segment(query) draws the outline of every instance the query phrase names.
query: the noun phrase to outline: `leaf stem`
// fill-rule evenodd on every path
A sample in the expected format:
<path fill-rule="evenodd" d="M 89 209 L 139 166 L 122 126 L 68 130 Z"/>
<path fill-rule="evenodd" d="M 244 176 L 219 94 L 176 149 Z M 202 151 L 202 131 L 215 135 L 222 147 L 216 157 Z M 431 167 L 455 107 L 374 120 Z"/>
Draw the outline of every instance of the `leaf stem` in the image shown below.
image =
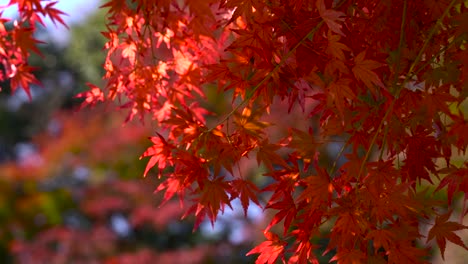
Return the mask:
<path fill-rule="evenodd" d="M 434 62 L 435 59 L 444 52 L 449 49 L 449 48 L 460 40 L 463 39 L 463 36 L 458 36 L 458 37 L 453 40 L 453 41 L 449 43 L 441 49 L 435 54 L 433 55 L 431 59 L 427 61 L 421 66 L 417 69 L 413 71 L 413 73 L 410 77 L 414 76 L 415 75 L 421 71 L 428 65 Z"/>
<path fill-rule="evenodd" d="M 440 24 L 442 24 L 442 20 L 446 17 L 453 6 L 457 1 L 458 0 L 452 0 L 451 2 L 444 11 L 444 12 L 441 17 L 437 20 L 435 24 L 432 28 L 423 45 L 415 59 L 411 64 L 405 79 L 397 91 L 396 96 L 397 98 L 405 83 L 413 76 L 414 76 L 413 72 L 415 67 L 416 67 L 417 63 L 419 63 L 429 43 L 435 34 L 437 29 Z"/>
<path fill-rule="evenodd" d="M 332 168 L 330 170 L 329 175 L 332 177 L 335 172 L 339 158 L 341 157 L 344 151 L 348 145 L 349 140 L 347 140 L 343 145 L 340 150 L 337 154 L 332 165 Z"/>
<path fill-rule="evenodd" d="M 254 86 L 252 90 L 248 93 L 245 99 L 244 99 L 235 107 L 221 120 L 213 127 L 208 129 L 207 133 L 211 131 L 221 124 L 228 120 L 229 117 L 231 116 L 252 98 L 254 94 L 260 87 L 263 83 L 270 79 L 273 75 L 284 63 L 295 51 L 299 46 L 305 42 L 308 38 L 313 36 L 318 29 L 324 24 L 324 20 L 322 20 L 311 30 L 291 49 L 281 60 L 268 75 L 263 78 L 259 83 Z M 343 4 L 347 1 L 346 0 L 342 0 L 333 8 L 335 9 L 339 8 Z"/>
<path fill-rule="evenodd" d="M 397 53 L 397 57 L 395 63 L 395 73 L 392 85 L 392 90 L 399 90 L 396 85 L 398 80 L 399 73 L 401 66 L 401 52 L 403 47 L 404 41 L 404 31 L 406 22 L 407 10 L 407 1 L 405 0 L 404 3 L 402 18 L 400 29 L 400 33 L 399 44 Z M 388 132 L 388 125 L 385 129 L 382 146 L 381 149 L 379 156 L 379 160 L 381 160 L 383 156 L 383 151 L 384 153 L 386 139 Z"/>
<path fill-rule="evenodd" d="M 404 81 L 400 85 L 397 90 L 395 95 L 395 99 L 397 99 L 404 85 L 410 78 L 416 65 L 420 60 L 427 46 L 436 32 L 436 30 L 441 23 L 443 19 L 447 16 L 450 10 L 457 0 L 452 0 L 448 7 L 445 10 L 441 17 L 437 21 L 435 25 L 434 25 L 425 41 L 416 58 L 411 65 L 409 70 Z M 371 151 L 375 144 L 375 142 L 383 126 L 393 109 L 396 100 L 392 100 L 392 101 L 377 129 L 372 139 L 368 149 L 364 158 L 361 164 L 359 172 L 357 176 L 357 180 L 359 181 L 365 165 L 369 158 Z"/>
<path fill-rule="evenodd" d="M 322 20 L 291 49 L 281 60 L 273 69 L 273 70 L 266 75 L 259 83 L 257 83 L 241 102 L 235 107 L 221 120 L 213 127 L 209 131 L 213 130 L 215 128 L 219 125 L 223 123 L 237 111 L 241 107 L 247 103 L 253 96 L 258 89 L 259 89 L 261 85 L 270 79 L 273 75 L 275 73 L 280 69 L 288 58 L 295 52 L 298 47 L 306 41 L 309 37 L 313 37 L 314 33 L 321 27 L 324 21 Z"/>
<path fill-rule="evenodd" d="M 400 29 L 400 33 L 399 44 L 397 52 L 397 57 L 395 63 L 395 73 L 392 85 L 392 89 L 396 89 L 396 85 L 398 80 L 399 73 L 401 66 L 401 52 L 403 47 L 404 41 L 404 30 L 406 22 L 407 10 L 407 1 L 405 0 L 404 3 L 402 18 Z"/>

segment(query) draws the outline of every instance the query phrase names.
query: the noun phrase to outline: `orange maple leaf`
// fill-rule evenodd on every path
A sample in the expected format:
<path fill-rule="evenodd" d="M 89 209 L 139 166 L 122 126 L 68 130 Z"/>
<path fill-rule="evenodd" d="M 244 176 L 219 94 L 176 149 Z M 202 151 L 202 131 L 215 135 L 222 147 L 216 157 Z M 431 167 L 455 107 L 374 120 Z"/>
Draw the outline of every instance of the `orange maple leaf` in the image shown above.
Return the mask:
<path fill-rule="evenodd" d="M 273 171 L 274 167 L 274 165 L 279 165 L 285 168 L 289 165 L 286 162 L 283 157 L 276 153 L 277 150 L 281 148 L 281 144 L 270 144 L 267 139 L 260 144 L 258 149 L 256 158 L 257 160 L 257 164 L 263 163 L 270 171 Z"/>
<path fill-rule="evenodd" d="M 375 72 L 371 71 L 384 65 L 374 60 L 364 60 L 365 54 L 365 50 L 357 55 L 354 59 L 356 65 L 352 69 L 355 77 L 360 80 L 375 94 L 374 84 L 384 89 L 384 85 L 377 74 Z"/>
<path fill-rule="evenodd" d="M 317 0 L 316 5 L 320 15 L 325 22 L 332 31 L 342 36 L 345 36 L 341 29 L 341 24 L 340 26 L 339 22 L 343 22 L 345 19 L 342 17 L 345 16 L 345 13 L 331 9 L 326 9 L 325 5 L 324 0 Z"/>
<path fill-rule="evenodd" d="M 343 78 L 329 84 L 328 89 L 327 105 L 332 106 L 333 102 L 343 120 L 346 107 L 346 103 L 348 99 L 352 100 L 356 97 L 353 91 L 350 86 L 351 80 L 349 79 Z"/>
<path fill-rule="evenodd" d="M 269 126 L 270 123 L 259 120 L 262 114 L 263 114 L 262 109 L 252 111 L 251 107 L 245 107 L 241 114 L 235 112 L 235 118 L 234 122 L 238 127 L 238 129 L 242 142 L 249 142 L 258 140 L 264 133 L 265 128 Z"/>
<path fill-rule="evenodd" d="M 135 60 L 137 53 L 137 48 L 135 42 L 133 42 L 130 40 L 129 39 L 126 43 L 122 43 L 121 45 L 122 49 L 122 54 L 121 52 L 122 58 L 128 58 L 129 62 L 133 64 L 135 61 Z"/>
<path fill-rule="evenodd" d="M 341 37 L 338 35 L 331 34 L 330 30 L 327 35 L 328 41 L 328 45 L 326 51 L 329 54 L 333 57 L 343 61 L 345 60 L 345 56 L 344 51 L 351 51 L 351 49 L 347 46 L 339 41 Z"/>

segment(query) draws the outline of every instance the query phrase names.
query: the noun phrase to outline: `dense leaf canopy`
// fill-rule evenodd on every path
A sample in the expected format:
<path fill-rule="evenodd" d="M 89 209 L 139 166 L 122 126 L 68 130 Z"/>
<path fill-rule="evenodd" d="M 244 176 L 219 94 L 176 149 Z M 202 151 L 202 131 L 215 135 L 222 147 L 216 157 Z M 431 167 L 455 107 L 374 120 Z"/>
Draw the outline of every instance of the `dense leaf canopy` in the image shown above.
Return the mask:
<path fill-rule="evenodd" d="M 248 0 L 187 0 L 183 1 L 111 0 L 101 6 L 107 10 L 107 22 L 103 88 L 89 83 L 90 90 L 79 95 L 84 105 L 115 104 L 129 112 L 127 120 L 138 118 L 145 122 L 153 122 L 157 130 L 151 140 L 153 144 L 141 157 L 150 157 L 145 175 L 155 175 L 163 180 L 156 190 L 164 193 L 165 202 L 177 195 L 187 209 L 187 215 L 196 215 L 195 229 L 207 216 L 212 223 L 234 199 L 239 199 L 246 213 L 252 202 L 273 213 L 271 222 L 265 229 L 265 240 L 248 253 L 260 254 L 256 263 L 275 263 L 279 258 L 294 263 L 318 263 L 316 238 L 329 237 L 328 247 L 320 249 L 322 253 L 333 252 L 332 260 L 341 263 L 426 263 L 434 238 L 443 256 L 447 240 L 467 249 L 455 231 L 468 228 L 449 219 L 460 193 L 464 195 L 461 216 L 466 216 L 468 195 L 466 150 L 468 142 L 466 99 L 468 92 L 468 2 L 463 0 L 437 1 L 378 0 L 338 1 L 324 0 L 266 1 Z M 31 52 L 38 52 L 33 33 L 44 15 L 62 24 L 62 13 L 54 7 L 54 2 L 35 0 L 12 0 L 8 5 L 17 5 L 20 15 L 11 29 L 0 26 L 0 56 L 3 66 L 0 80 L 9 80 L 13 91 L 19 87 L 28 92 L 30 86 L 37 83 L 27 59 Z M 427 233 L 426 245 L 416 245 L 422 235 L 421 222 L 433 224 Z M 249 160 L 265 172 L 261 178 L 251 175 Z M 444 204 L 437 200 L 439 192 L 446 194 Z"/>

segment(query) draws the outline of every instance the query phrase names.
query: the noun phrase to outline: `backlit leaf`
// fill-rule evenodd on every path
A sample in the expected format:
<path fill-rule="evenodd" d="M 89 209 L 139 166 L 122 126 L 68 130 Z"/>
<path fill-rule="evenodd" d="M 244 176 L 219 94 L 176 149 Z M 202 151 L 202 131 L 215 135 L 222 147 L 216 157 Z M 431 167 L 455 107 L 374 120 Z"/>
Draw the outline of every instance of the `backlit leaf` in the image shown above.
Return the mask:
<path fill-rule="evenodd" d="M 363 82 L 366 86 L 368 88 L 375 94 L 375 90 L 374 85 L 383 88 L 385 87 L 380 78 L 373 70 L 384 65 L 374 60 L 365 60 L 365 51 L 360 52 L 354 59 L 355 65 L 352 69 L 355 77 L 359 80 Z"/>

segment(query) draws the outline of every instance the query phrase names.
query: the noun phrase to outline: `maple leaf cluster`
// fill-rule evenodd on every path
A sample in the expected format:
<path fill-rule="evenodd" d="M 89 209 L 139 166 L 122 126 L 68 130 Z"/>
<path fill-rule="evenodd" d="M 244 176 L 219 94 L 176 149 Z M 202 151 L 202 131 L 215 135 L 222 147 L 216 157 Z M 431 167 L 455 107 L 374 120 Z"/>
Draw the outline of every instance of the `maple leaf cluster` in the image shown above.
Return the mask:
<path fill-rule="evenodd" d="M 32 73 L 36 69 L 28 64 L 28 59 L 32 52 L 41 55 L 37 45 L 43 42 L 36 39 L 34 35 L 39 25 L 45 26 L 42 18 L 49 18 L 54 24 L 57 23 L 67 27 L 62 17 L 66 14 L 54 7 L 58 1 L 30 0 L 10 0 L 8 4 L 0 7 L 0 59 L 2 67 L 0 74 L 0 83 L 9 80 L 12 93 L 18 88 L 22 88 L 31 100 L 30 88 L 32 84 L 39 85 L 40 83 Z M 17 6 L 18 18 L 13 21 L 2 16 L 5 9 Z"/>
<path fill-rule="evenodd" d="M 165 202 L 177 195 L 188 208 L 186 215 L 196 215 L 195 229 L 207 216 L 212 223 L 234 199 L 239 199 L 246 213 L 251 202 L 273 212 L 273 218 L 265 230 L 266 240 L 248 253 L 260 255 L 256 263 L 270 263 L 287 258 L 292 263 L 318 263 L 316 238 L 329 237 L 329 242 L 322 253 L 335 252 L 331 260 L 341 263 L 425 263 L 434 237 L 443 257 L 447 240 L 467 248 L 455 232 L 468 227 L 449 220 L 458 193 L 464 194 L 461 215 L 466 216 L 468 193 L 466 178 L 468 161 L 455 158 L 466 154 L 468 127 L 465 106 L 468 85 L 467 2 L 458 0 L 444 1 L 346 1 L 316 0 L 274 1 L 212 0 L 158 1 L 136 0 L 130 2 L 110 0 L 102 6 L 108 10 L 106 38 L 105 87 L 101 89 L 91 85 L 91 91 L 78 95 L 85 98 L 84 104 L 93 104 L 99 101 L 117 101 L 120 107 L 129 109 L 128 119 L 150 117 L 159 129 L 151 140 L 153 144 L 141 157 L 150 157 L 145 175 L 154 169 L 163 182 L 155 189 L 164 193 Z M 243 161 L 253 159 L 265 170 L 266 185 L 260 186 L 241 165 Z M 207 95 L 216 89 L 229 103 L 228 111 L 209 111 Z M 415 244 L 424 236 L 420 230 L 421 222 L 435 223 L 429 230 L 426 247 Z M 342 149 L 333 152 L 330 163 L 326 158 L 331 145 L 336 140 Z M 433 194 L 442 190 L 449 196 L 445 203 L 437 200 Z M 277 225 L 282 225 L 282 234 L 273 233 Z M 435 185 L 434 189 L 423 189 L 423 185 Z M 333 226 L 328 233 L 323 229 L 326 225 Z M 267 197 L 264 204 L 260 198 Z"/>

